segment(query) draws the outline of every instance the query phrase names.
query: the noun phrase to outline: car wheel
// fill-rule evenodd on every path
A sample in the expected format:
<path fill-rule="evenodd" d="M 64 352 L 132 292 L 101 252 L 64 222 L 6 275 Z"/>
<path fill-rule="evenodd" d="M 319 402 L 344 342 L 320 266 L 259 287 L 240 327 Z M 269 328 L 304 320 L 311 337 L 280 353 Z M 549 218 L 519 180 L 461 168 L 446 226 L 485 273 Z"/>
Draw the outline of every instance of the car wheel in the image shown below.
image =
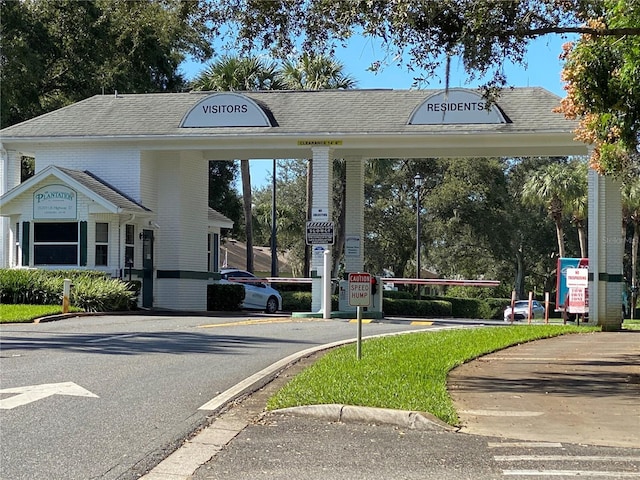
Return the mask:
<path fill-rule="evenodd" d="M 276 313 L 278 309 L 278 301 L 276 297 L 271 296 L 267 301 L 266 306 L 266 313 Z"/>

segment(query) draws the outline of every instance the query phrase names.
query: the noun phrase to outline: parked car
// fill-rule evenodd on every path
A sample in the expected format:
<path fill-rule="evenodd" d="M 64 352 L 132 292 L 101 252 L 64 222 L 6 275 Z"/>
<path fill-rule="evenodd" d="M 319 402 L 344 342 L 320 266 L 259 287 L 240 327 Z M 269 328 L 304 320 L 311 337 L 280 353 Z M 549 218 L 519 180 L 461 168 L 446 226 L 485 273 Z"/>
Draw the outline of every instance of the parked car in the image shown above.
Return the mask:
<path fill-rule="evenodd" d="M 245 289 L 245 297 L 242 306 L 245 309 L 250 309 L 263 310 L 269 313 L 274 313 L 282 308 L 282 298 L 279 292 L 248 271 L 230 268 L 221 269 L 221 278 L 220 283 L 236 283 L 244 285 Z M 232 282 L 232 278 L 251 279 L 255 279 L 255 281 L 247 282 Z"/>
<path fill-rule="evenodd" d="M 529 304 L 529 300 L 523 300 L 514 302 L 514 321 L 521 320 L 525 320 L 528 318 Z M 532 300 L 532 319 L 545 317 L 545 308 L 538 300 Z M 510 305 L 504 309 L 504 321 L 506 322 L 511 321 L 511 314 L 512 310 Z"/>

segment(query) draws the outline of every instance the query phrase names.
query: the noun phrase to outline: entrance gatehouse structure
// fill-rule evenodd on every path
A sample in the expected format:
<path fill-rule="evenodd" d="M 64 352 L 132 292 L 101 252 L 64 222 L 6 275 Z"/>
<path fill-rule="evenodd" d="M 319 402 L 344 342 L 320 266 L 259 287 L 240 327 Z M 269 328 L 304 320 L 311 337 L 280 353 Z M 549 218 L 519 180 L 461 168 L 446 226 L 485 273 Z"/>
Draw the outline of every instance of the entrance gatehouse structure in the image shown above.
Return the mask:
<path fill-rule="evenodd" d="M 476 157 L 487 156 L 557 156 L 588 155 L 587 146 L 574 140 L 575 123 L 552 111 L 561 99 L 543 88 L 516 88 L 503 91 L 497 104 L 489 107 L 477 92 L 465 89 L 435 90 L 351 90 L 169 93 L 100 95 L 1 130 L 0 195 L 1 234 L 0 265 L 5 267 L 66 268 L 102 268 L 116 277 L 131 272 L 146 283 L 149 307 L 191 310 L 206 310 L 206 285 L 212 281 L 217 246 L 211 235 L 229 227 L 229 220 L 212 214 L 207 204 L 208 160 L 283 158 L 312 158 L 314 167 L 312 209 L 332 216 L 332 159 L 343 158 L 346 164 L 346 236 L 351 242 L 345 260 L 346 273 L 364 270 L 364 159 L 381 158 Z M 590 321 L 619 327 L 622 267 L 621 211 L 619 187 L 613 180 L 589 172 Z M 20 156 L 34 156 L 36 175 L 20 184 Z M 320 310 L 323 279 L 315 278 L 312 289 L 312 310 Z M 312 270 L 321 274 L 323 257 L 317 254 L 312 260 Z"/>

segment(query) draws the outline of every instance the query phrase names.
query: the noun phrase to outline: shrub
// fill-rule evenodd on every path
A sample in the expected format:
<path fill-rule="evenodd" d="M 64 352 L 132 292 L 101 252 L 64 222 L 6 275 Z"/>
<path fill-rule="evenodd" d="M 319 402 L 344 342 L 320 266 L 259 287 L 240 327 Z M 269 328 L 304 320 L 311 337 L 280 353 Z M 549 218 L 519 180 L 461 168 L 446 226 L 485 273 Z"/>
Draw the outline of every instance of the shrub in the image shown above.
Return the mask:
<path fill-rule="evenodd" d="M 503 320 L 503 314 L 504 310 L 510 303 L 510 299 L 506 298 L 488 298 L 484 300 L 486 306 L 482 308 L 486 310 L 485 316 L 480 317 L 478 318 L 492 319 L 496 319 Z"/>
<path fill-rule="evenodd" d="M 95 312 L 120 311 L 129 310 L 135 299 L 135 295 L 127 283 L 118 279 L 104 278 L 98 278 L 90 276 L 85 277 L 79 276 L 74 280 L 70 298 L 70 303 L 86 311 Z"/>
<path fill-rule="evenodd" d="M 405 291 L 383 290 L 383 295 L 384 299 L 413 299 L 416 297 L 413 293 Z"/>
<path fill-rule="evenodd" d="M 283 299 L 283 305 L 282 310 L 285 311 L 299 312 L 304 311 L 310 311 L 311 307 L 312 296 L 310 292 L 302 292 L 284 291 L 280 291 Z"/>
<path fill-rule="evenodd" d="M 243 285 L 237 284 L 223 284 L 216 283 L 207 285 L 207 311 L 237 311 L 241 310 L 243 301 L 245 296 L 245 290 Z"/>
<path fill-rule="evenodd" d="M 6 269 L 0 269 L 0 302 L 7 304 L 61 305 L 64 279 L 68 278 L 72 280 L 72 287 L 70 297 L 71 305 L 90 311 L 114 311 L 127 310 L 132 307 L 135 296 L 127 283 L 120 280 L 108 278 L 105 272 L 76 270 Z"/>
<path fill-rule="evenodd" d="M 421 300 L 395 299 L 386 299 L 383 304 L 383 308 L 385 315 L 429 316 L 439 316 L 450 317 L 452 314 L 452 306 L 451 302 L 440 300 Z"/>
<path fill-rule="evenodd" d="M 312 296 L 311 292 L 306 292 L 280 291 L 283 299 L 283 311 L 300 312 L 311 312 Z M 339 299 L 338 295 L 331 295 L 331 307 L 332 311 L 337 311 L 339 308 Z"/>

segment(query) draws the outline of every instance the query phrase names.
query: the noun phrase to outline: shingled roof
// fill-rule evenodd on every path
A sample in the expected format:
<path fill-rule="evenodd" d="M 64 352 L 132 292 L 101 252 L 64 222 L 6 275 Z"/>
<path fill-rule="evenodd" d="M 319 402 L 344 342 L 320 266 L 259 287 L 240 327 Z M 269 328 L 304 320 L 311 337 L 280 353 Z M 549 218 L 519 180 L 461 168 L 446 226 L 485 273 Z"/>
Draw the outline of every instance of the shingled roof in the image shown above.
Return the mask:
<path fill-rule="evenodd" d="M 88 171 L 81 171 L 50 165 L 29 179 L 10 190 L 0 197 L 0 204 L 5 205 L 33 186 L 38 184 L 48 177 L 52 175 L 79 188 L 87 195 L 94 195 L 93 199 L 98 201 L 106 208 L 117 213 L 125 212 L 143 214 L 150 214 L 152 211 L 109 184 Z"/>
<path fill-rule="evenodd" d="M 41 116 L 1 130 L 3 141 L 37 138 L 126 138 L 164 136 L 197 137 L 230 134 L 298 134 L 321 133 L 338 135 L 361 134 L 403 134 L 415 132 L 445 132 L 451 130 L 451 125 L 411 125 L 407 122 L 415 108 L 439 90 L 322 90 L 318 91 L 278 91 L 238 92 L 259 104 L 273 120 L 275 126 L 257 127 L 180 128 L 181 121 L 192 107 L 212 92 L 180 93 L 98 95 Z M 533 87 L 507 89 L 502 92 L 497 104 L 510 122 L 502 124 L 474 125 L 456 125 L 456 131 L 547 132 L 571 132 L 576 124 L 551 110 L 559 104 L 560 98 L 545 89 Z"/>

